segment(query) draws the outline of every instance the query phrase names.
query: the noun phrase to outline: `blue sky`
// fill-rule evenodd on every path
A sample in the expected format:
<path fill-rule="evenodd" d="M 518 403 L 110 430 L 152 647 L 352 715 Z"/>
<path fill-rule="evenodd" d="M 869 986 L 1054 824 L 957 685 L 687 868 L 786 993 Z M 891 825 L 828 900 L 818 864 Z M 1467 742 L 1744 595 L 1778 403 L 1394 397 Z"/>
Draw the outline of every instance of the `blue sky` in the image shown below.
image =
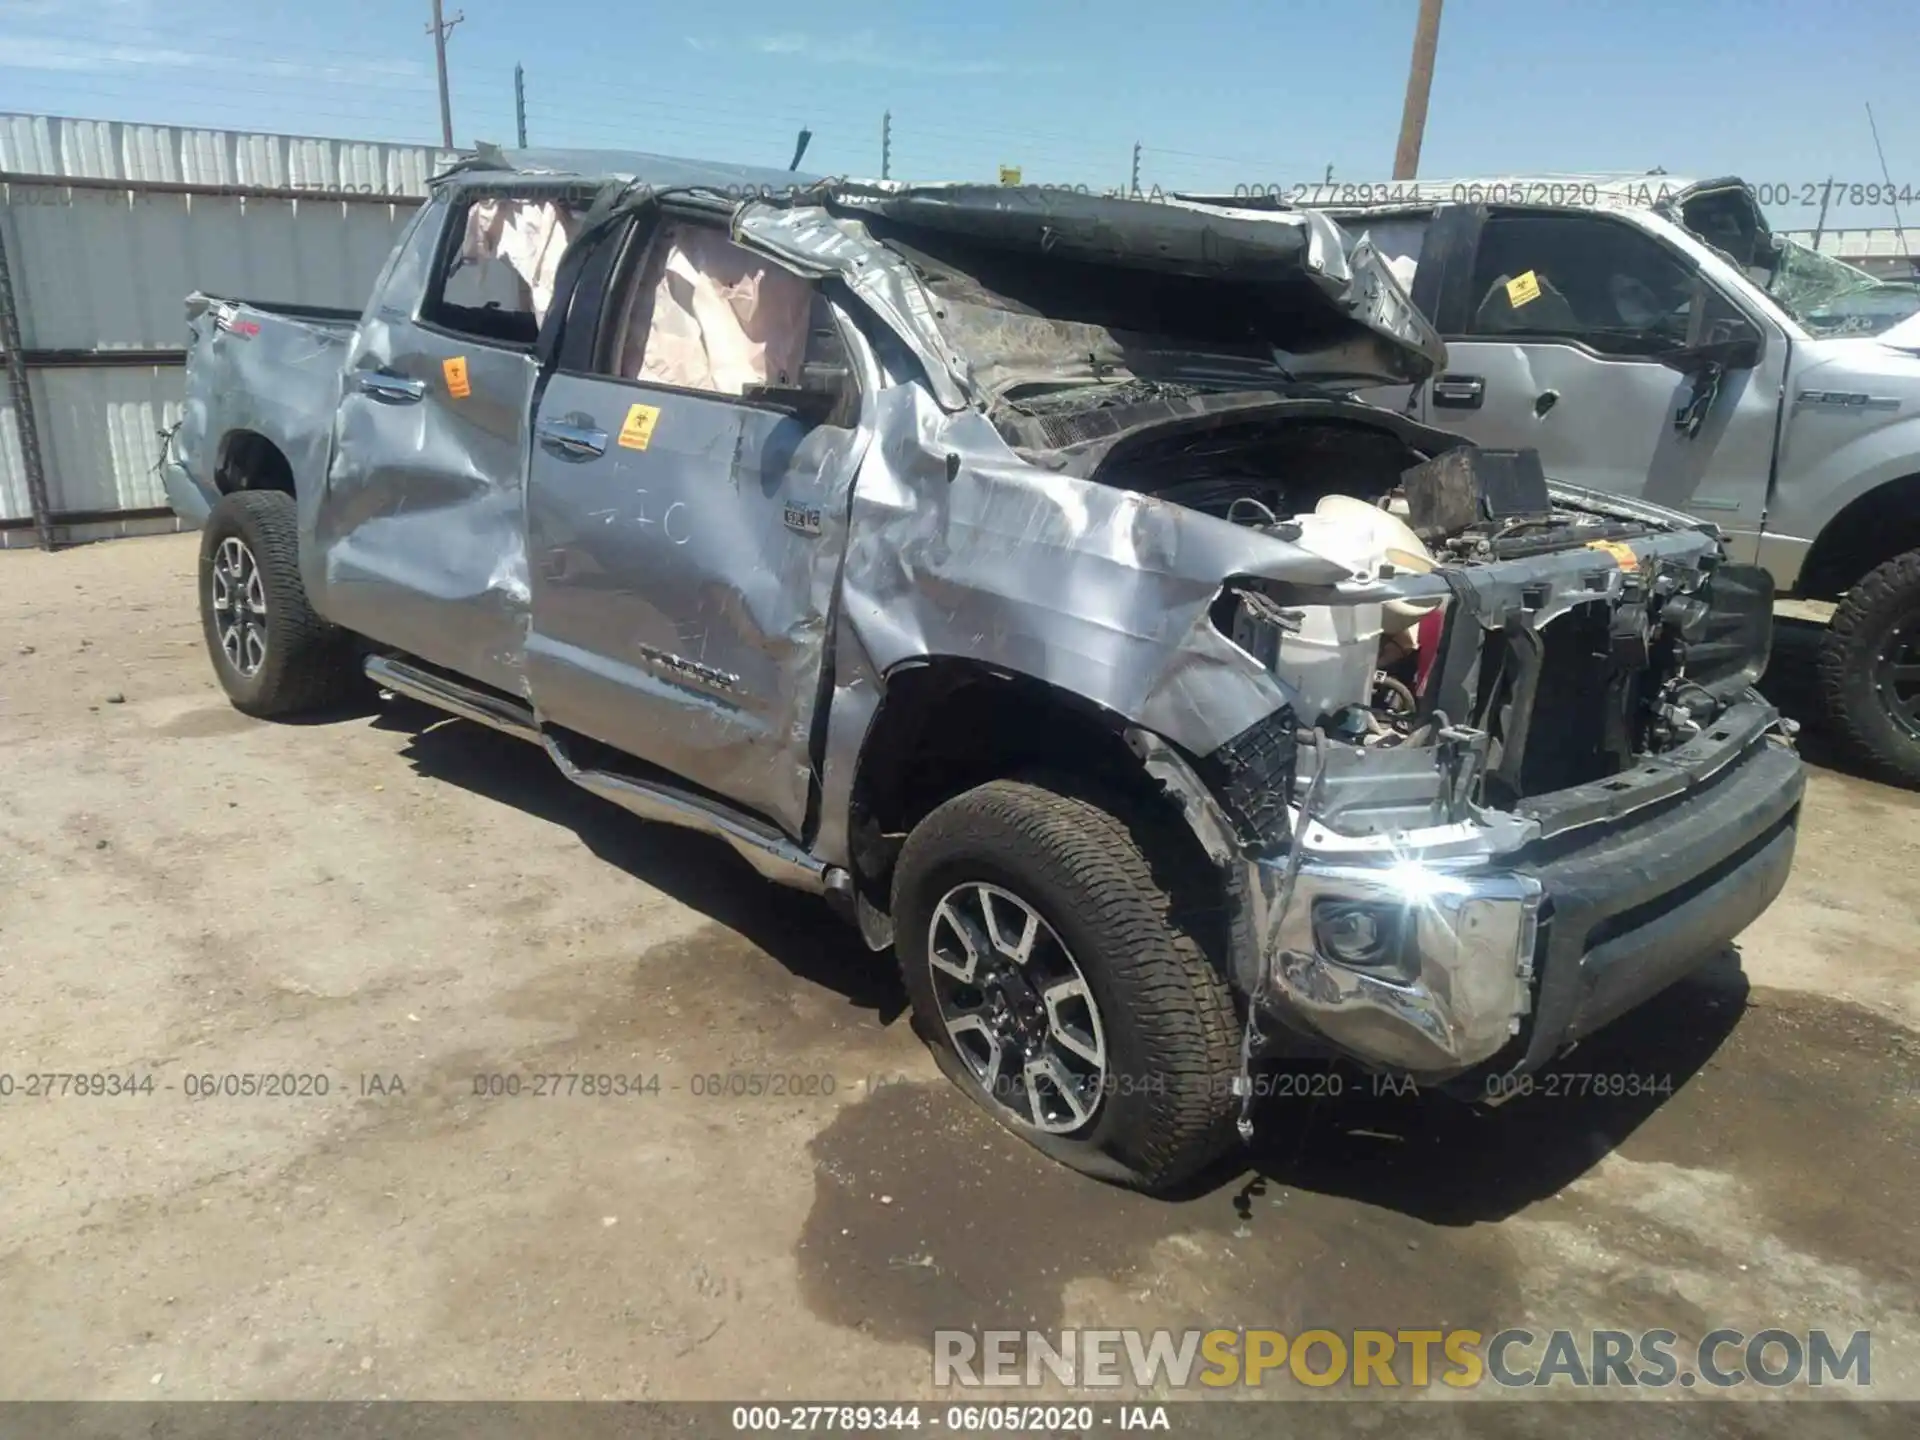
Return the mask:
<path fill-rule="evenodd" d="M 1415 0 L 1346 0 L 1302 6 L 1267 0 L 1032 0 L 675 4 L 644 0 L 446 0 L 466 16 L 450 43 L 456 141 L 513 141 L 512 67 L 526 65 L 531 143 L 620 147 L 784 166 L 802 123 L 814 131 L 808 169 L 877 175 L 882 112 L 893 112 L 893 175 L 927 179 L 992 178 L 1000 164 L 1020 165 L 1026 179 L 1109 186 L 1126 182 L 1134 142 L 1142 143 L 1141 183 L 1187 189 L 1319 179 L 1378 180 L 1389 175 L 1413 31 Z M 1677 174 L 1736 174 L 1798 191 L 1823 178 L 1880 180 L 1864 104 L 1872 102 L 1894 180 L 1917 193 L 1907 221 L 1920 224 L 1920 96 L 1912 6 L 1892 0 L 1605 0 L 1593 5 L 1447 0 L 1421 172 L 1424 177 L 1660 167 Z M 424 0 L 0 0 L 0 109 L 367 138 L 435 141 L 439 125 Z M 1837 205 L 1827 223 L 1890 225 L 1889 211 Z M 1773 207 L 1781 228 L 1811 227 L 1815 209 Z"/>

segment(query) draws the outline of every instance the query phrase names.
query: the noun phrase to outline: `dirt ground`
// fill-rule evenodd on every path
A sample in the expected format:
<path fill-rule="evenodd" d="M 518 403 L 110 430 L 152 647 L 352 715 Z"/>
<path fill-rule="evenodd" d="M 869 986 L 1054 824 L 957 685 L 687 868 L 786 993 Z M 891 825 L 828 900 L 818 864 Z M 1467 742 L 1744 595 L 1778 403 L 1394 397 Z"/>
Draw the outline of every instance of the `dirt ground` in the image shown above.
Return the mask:
<path fill-rule="evenodd" d="M 899 984 L 818 902 L 766 885 L 716 843 L 639 822 L 572 787 L 528 746 L 403 703 L 309 724 L 258 724 L 227 707 L 203 653 L 192 597 L 193 535 L 0 556 L 0 1069 L 16 1087 L 0 1104 L 0 1396 L 15 1398 L 911 1397 L 931 1393 L 930 1333 L 936 1326 L 1619 1327 L 1872 1330 L 1874 1394 L 1920 1399 L 1920 983 L 1913 942 L 1920 916 L 1920 797 L 1815 767 L 1791 888 L 1729 955 L 1574 1054 L 1563 1070 L 1671 1075 L 1670 1097 L 1535 1096 L 1492 1111 L 1361 1092 L 1264 1108 L 1249 1170 L 1171 1204 L 1116 1192 L 1044 1163 L 949 1090 L 905 1020 Z M 475 1077 L 555 1073 L 658 1076 L 657 1090 L 622 1096 L 476 1096 Z M 25 1098 L 25 1076 L 46 1071 L 153 1076 L 151 1093 Z M 314 1076 L 295 1098 L 192 1095 L 200 1079 L 241 1072 Z M 714 1094 L 732 1073 L 797 1077 L 782 1096 Z"/>

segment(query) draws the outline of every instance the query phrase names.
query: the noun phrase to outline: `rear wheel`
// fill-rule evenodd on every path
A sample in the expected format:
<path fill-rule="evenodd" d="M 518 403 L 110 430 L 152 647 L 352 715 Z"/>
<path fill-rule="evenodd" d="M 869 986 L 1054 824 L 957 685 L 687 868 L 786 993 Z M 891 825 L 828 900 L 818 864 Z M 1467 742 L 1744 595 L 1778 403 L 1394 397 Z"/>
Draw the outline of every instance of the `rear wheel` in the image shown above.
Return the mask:
<path fill-rule="evenodd" d="M 217 677 L 236 709 L 261 718 L 288 715 L 338 702 L 352 692 L 356 682 L 351 636 L 317 616 L 307 599 L 299 571 L 295 498 L 279 491 L 240 491 L 223 497 L 212 509 L 203 528 L 199 568 L 199 599 L 205 638 Z"/>
<path fill-rule="evenodd" d="M 1177 1185 L 1221 1154 L 1233 1141 L 1231 1084 L 1238 1067 L 1238 1022 L 1229 987 L 1205 940 L 1210 879 L 1179 850 L 1159 819 L 1121 803 L 1026 781 L 996 781 L 964 793 L 933 811 L 908 835 L 894 876 L 896 946 L 918 1025 L 947 1073 L 995 1118 L 1049 1155 L 1083 1172 L 1152 1191 Z"/>
<path fill-rule="evenodd" d="M 1833 617 L 1819 653 L 1821 686 L 1832 729 L 1856 756 L 1896 783 L 1920 788 L 1920 553 L 1898 555 L 1872 571 L 1849 590 Z"/>

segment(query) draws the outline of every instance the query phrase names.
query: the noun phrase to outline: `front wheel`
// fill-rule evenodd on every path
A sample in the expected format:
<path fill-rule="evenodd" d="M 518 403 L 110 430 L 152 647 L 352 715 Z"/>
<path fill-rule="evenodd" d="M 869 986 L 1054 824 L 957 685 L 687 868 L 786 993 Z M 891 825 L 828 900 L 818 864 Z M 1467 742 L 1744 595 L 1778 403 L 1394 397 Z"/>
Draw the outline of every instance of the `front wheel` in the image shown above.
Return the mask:
<path fill-rule="evenodd" d="M 1855 754 L 1895 783 L 1920 788 L 1920 550 L 1889 559 L 1853 586 L 1837 608 L 1821 647 L 1819 662 L 1821 687 L 1831 727 Z"/>
<path fill-rule="evenodd" d="M 295 498 L 280 491 L 239 491 L 223 497 L 211 510 L 203 528 L 199 567 L 199 600 L 205 638 L 217 677 L 234 706 L 245 713 L 266 719 L 315 709 L 345 698 L 355 685 L 351 637 L 313 612 L 299 572 Z"/>
<path fill-rule="evenodd" d="M 894 877 L 896 947 L 918 1026 L 948 1075 L 1002 1123 L 1054 1158 L 1091 1175 L 1153 1191 L 1169 1188 L 1192 1176 L 1231 1145 L 1239 1028 L 1231 993 L 1205 935 L 1219 910 L 1206 873 L 1182 852 L 1165 821 L 1130 807 L 1027 781 L 996 781 L 967 792 L 934 809 L 907 837 Z"/>

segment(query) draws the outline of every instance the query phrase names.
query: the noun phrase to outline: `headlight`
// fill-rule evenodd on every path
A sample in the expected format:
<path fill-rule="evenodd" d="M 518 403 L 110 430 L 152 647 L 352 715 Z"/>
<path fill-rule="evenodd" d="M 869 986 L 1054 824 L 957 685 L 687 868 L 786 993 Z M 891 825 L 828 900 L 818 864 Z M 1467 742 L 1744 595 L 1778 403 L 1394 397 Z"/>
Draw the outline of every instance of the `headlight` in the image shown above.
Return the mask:
<path fill-rule="evenodd" d="M 1428 863 L 1409 855 L 1370 865 L 1305 860 L 1294 879 L 1289 903 L 1268 935 L 1273 997 L 1298 1020 L 1367 1062 L 1423 1074 L 1452 1074 L 1486 1059 L 1508 1043 L 1531 1008 L 1531 985 L 1543 892 L 1538 881 L 1526 875 Z M 1276 900 L 1287 887 L 1285 859 L 1278 857 L 1258 861 L 1263 892 Z"/>
<path fill-rule="evenodd" d="M 1315 950 L 1326 958 L 1355 968 L 1371 970 L 1399 969 L 1402 963 L 1402 940 L 1406 908 L 1403 904 L 1318 897 L 1312 903 L 1311 918 Z"/>

